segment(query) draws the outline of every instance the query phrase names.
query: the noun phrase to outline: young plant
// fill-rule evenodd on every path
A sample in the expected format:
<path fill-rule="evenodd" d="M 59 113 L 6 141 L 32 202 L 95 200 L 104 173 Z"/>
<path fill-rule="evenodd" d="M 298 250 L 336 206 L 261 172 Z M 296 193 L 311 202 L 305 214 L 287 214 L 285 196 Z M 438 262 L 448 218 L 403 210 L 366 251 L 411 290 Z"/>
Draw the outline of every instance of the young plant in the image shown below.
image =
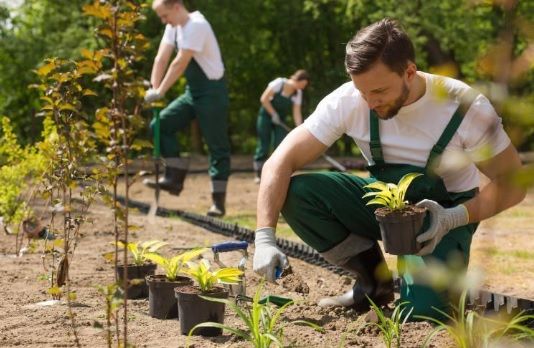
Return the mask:
<path fill-rule="evenodd" d="M 163 268 L 167 280 L 171 281 L 175 281 L 180 274 L 186 274 L 184 267 L 186 263 L 199 256 L 203 253 L 210 249 L 207 248 L 196 248 L 170 258 L 165 257 L 155 253 L 145 253 L 145 258 L 152 261 Z"/>
<path fill-rule="evenodd" d="M 110 192 L 102 198 L 109 204 L 114 214 L 113 220 L 115 241 L 123 240 L 127 245 L 131 226 L 129 222 L 129 190 L 132 182 L 129 176 L 129 167 L 132 151 L 138 150 L 148 143 L 136 138 L 137 132 L 145 128 L 145 123 L 141 113 L 143 105 L 143 79 L 139 65 L 145 56 L 149 43 L 139 29 L 139 23 L 143 18 L 141 2 L 133 0 L 96 0 L 83 6 L 83 14 L 96 18 L 97 26 L 95 33 L 103 44 L 103 48 L 93 51 L 85 50 L 81 53 L 98 64 L 88 65 L 88 69 L 98 68 L 97 76 L 94 80 L 99 84 L 99 90 L 109 97 L 106 104 L 96 110 L 93 127 L 97 138 L 101 147 L 106 149 L 105 156 L 99 157 L 102 161 L 98 172 L 93 174 L 104 179 L 109 188 Z M 128 346 L 127 334 L 128 318 L 128 297 L 126 293 L 124 303 L 122 340 L 117 339 L 123 346 Z M 118 192 L 119 178 L 121 174 L 124 179 L 124 206 L 119 201 Z M 128 267 L 124 267 L 122 289 L 128 290 Z M 126 247 L 122 254 L 122 264 L 128 265 L 128 253 Z M 115 267 L 118 267 L 118 246 L 115 247 Z"/>
<path fill-rule="evenodd" d="M 368 298 L 372 309 L 377 316 L 378 322 L 369 324 L 378 328 L 382 334 L 382 338 L 384 343 L 387 348 L 391 347 L 393 342 L 395 341 L 397 347 L 401 347 L 401 343 L 402 325 L 404 325 L 409 317 L 413 309 L 413 306 L 405 316 L 404 313 L 405 309 L 406 311 L 408 302 L 403 302 L 396 306 L 391 314 L 391 317 L 388 317 L 381 308 L 376 305 L 370 298 Z"/>
<path fill-rule="evenodd" d="M 189 333 L 190 337 L 197 328 L 206 327 L 216 327 L 230 332 L 251 343 L 254 348 L 267 348 L 274 344 L 280 347 L 285 347 L 283 330 L 288 324 L 301 324 L 306 325 L 320 332 L 324 332 L 323 328 L 311 322 L 300 320 L 280 324 L 279 320 L 286 309 L 294 303 L 293 301 L 286 303 L 275 311 L 269 302 L 264 303 L 260 303 L 261 295 L 264 283 L 260 283 L 255 293 L 251 306 L 248 308 L 242 308 L 233 301 L 225 299 L 221 299 L 202 296 L 201 297 L 210 301 L 218 302 L 226 304 L 242 321 L 246 328 L 246 330 L 231 327 L 220 323 L 210 322 L 201 323 L 192 328 Z"/>
<path fill-rule="evenodd" d="M 0 214 L 1 224 L 6 234 L 16 234 L 15 255 L 19 255 L 22 244 L 23 235 L 19 233 L 21 223 L 28 217 L 33 215 L 29 202 L 34 198 L 36 184 L 35 183 L 42 174 L 46 161 L 45 157 L 39 152 L 36 146 L 30 145 L 24 147 L 20 145 L 15 134 L 9 117 L 2 117 L 0 127 Z"/>
<path fill-rule="evenodd" d="M 465 289 L 460 297 L 460 301 L 454 315 L 450 315 L 436 308 L 433 308 L 446 318 L 448 323 L 431 317 L 423 316 L 415 316 L 418 318 L 428 320 L 438 325 L 429 335 L 424 342 L 424 347 L 428 347 L 432 338 L 440 332 L 446 331 L 455 342 L 457 347 L 464 348 L 469 348 L 473 347 L 482 348 L 486 348 L 500 346 L 506 346 L 506 340 L 511 346 L 510 342 L 516 342 L 527 339 L 534 340 L 534 330 L 528 327 L 527 323 L 534 321 L 534 315 L 530 314 L 526 314 L 522 311 L 510 319 L 496 319 L 482 316 L 473 310 L 466 310 L 465 306 L 466 300 L 467 292 Z"/>
<path fill-rule="evenodd" d="M 205 258 L 198 263 L 188 262 L 188 268 L 185 272 L 195 280 L 203 293 L 205 293 L 213 289 L 215 285 L 219 283 L 228 284 L 236 284 L 240 281 L 240 277 L 244 272 L 238 269 L 239 268 L 231 267 L 221 268 L 215 271 L 210 271 L 210 263 Z"/>
<path fill-rule="evenodd" d="M 150 260 L 146 256 L 149 254 L 157 254 L 157 250 L 164 246 L 168 244 L 168 243 L 156 240 L 150 240 L 152 241 L 138 242 L 133 242 L 125 243 L 121 241 L 116 242 L 117 246 L 122 249 L 127 248 L 131 255 L 133 259 L 133 264 L 137 266 L 141 266 Z"/>
<path fill-rule="evenodd" d="M 401 178 L 398 184 L 388 183 L 377 181 L 367 185 L 363 188 L 373 189 L 379 191 L 370 192 L 366 193 L 362 198 L 375 197 L 365 204 L 368 205 L 374 205 L 372 204 L 381 205 L 387 207 L 391 210 L 399 210 L 404 208 L 408 203 L 405 199 L 406 192 L 409 186 L 414 179 L 422 175 L 419 173 L 408 173 Z"/>

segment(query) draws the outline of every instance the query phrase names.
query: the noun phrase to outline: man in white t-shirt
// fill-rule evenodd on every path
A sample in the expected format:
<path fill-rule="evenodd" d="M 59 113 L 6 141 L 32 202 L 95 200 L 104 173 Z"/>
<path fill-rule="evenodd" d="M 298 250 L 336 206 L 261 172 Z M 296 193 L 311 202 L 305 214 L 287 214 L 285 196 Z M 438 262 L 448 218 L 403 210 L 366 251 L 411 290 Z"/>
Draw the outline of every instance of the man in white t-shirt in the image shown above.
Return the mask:
<path fill-rule="evenodd" d="M 377 240 L 381 239 L 379 228 L 373 213 L 376 206 L 369 206 L 363 196 L 368 190 L 363 187 L 376 180 L 395 183 L 407 172 L 418 172 L 424 174 L 414 181 L 406 196 L 410 201 L 428 209 L 428 228 L 416 238 L 423 246 L 417 255 L 400 256 L 399 265 L 416 264 L 428 270 L 427 264 L 441 265 L 444 269 L 459 268 L 464 271 L 468 265 L 471 240 L 478 223 L 520 202 L 525 197 L 525 190 L 509 182 L 510 174 L 522 166 L 517 153 L 504 131 L 500 119 L 487 99 L 460 81 L 417 71 L 413 44 L 397 22 L 386 18 L 359 31 L 346 47 L 345 65 L 352 81 L 344 84 L 323 99 L 314 112 L 302 125 L 289 134 L 264 165 L 257 205 L 257 225 L 253 269 L 271 281 L 275 280 L 275 269 L 287 267 L 287 257 L 276 247 L 275 228 L 280 211 L 298 236 L 319 252 L 328 261 L 346 269 L 358 277 L 352 289 L 344 294 L 321 300 L 319 304 L 349 306 L 362 311 L 370 307 L 366 295 L 379 306 L 393 301 L 393 283 Z M 362 178 L 346 173 L 311 173 L 293 176 L 294 172 L 317 158 L 345 133 L 355 140 L 369 164 L 370 178 Z M 401 279 L 401 301 L 408 301 L 413 315 L 442 316 L 435 308 L 449 313 L 451 291 L 422 283 L 399 266 Z M 478 190 L 480 172 L 489 178 L 489 184 Z"/>
<path fill-rule="evenodd" d="M 145 184 L 155 189 L 156 185 L 177 196 L 182 190 L 188 167 L 188 161 L 180 156 L 176 133 L 186 128 L 192 120 L 196 118 L 209 151 L 209 174 L 211 178 L 213 203 L 207 214 L 211 216 L 221 216 L 225 214 L 225 206 L 227 182 L 230 172 L 230 144 L 228 136 L 228 93 L 224 76 L 224 68 L 218 43 L 210 25 L 201 13 L 197 11 L 190 13 L 185 7 L 182 0 L 154 0 L 152 7 L 166 26 L 153 67 L 151 77 L 151 88 L 146 92 L 145 101 L 152 102 L 160 99 L 177 80 L 181 75 L 185 76 L 187 83 L 185 92 L 160 112 L 160 147 L 165 166 L 165 174 L 158 184 L 153 180 L 145 180 Z M 171 56 L 176 49 L 176 57 L 169 63 Z M 154 119 L 150 126 L 154 131 Z"/>

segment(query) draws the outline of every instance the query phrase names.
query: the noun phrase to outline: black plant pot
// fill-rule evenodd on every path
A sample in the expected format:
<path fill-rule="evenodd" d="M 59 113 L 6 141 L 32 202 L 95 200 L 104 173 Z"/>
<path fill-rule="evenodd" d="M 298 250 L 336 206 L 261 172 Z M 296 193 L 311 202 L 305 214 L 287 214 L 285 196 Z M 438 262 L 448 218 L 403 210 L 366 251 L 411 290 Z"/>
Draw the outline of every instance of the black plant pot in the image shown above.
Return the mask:
<path fill-rule="evenodd" d="M 421 208 L 410 205 L 400 210 L 392 211 L 388 208 L 378 208 L 375 212 L 375 216 L 379 224 L 385 252 L 395 255 L 407 255 L 416 254 L 421 248 L 421 244 L 416 241 L 416 237 L 420 234 L 423 224 L 426 212 L 426 208 Z"/>
<path fill-rule="evenodd" d="M 128 264 L 128 277 L 129 283 L 127 295 L 127 299 L 131 299 L 146 298 L 148 295 L 148 286 L 146 285 L 145 276 L 154 274 L 157 266 L 156 264 L 148 263 L 140 266 L 132 264 Z M 123 285 L 124 266 L 119 264 L 116 268 L 117 275 L 119 280 L 119 284 Z"/>
<path fill-rule="evenodd" d="M 174 290 L 175 288 L 190 285 L 194 282 L 189 278 L 180 276 L 174 281 L 170 281 L 163 275 L 151 275 L 146 277 L 146 281 L 149 289 L 149 316 L 160 319 L 170 319 L 178 317 L 178 312 L 176 304 L 176 300 Z"/>
<path fill-rule="evenodd" d="M 225 304 L 204 299 L 198 296 L 200 295 L 204 296 L 224 299 L 228 298 L 229 293 L 227 289 L 218 287 L 209 292 L 202 293 L 198 287 L 189 286 L 187 287 L 180 287 L 175 290 L 180 321 L 181 334 L 188 335 L 192 328 L 198 324 L 205 322 L 214 322 L 222 324 L 224 323 Z M 222 335 L 222 329 L 213 327 L 203 327 L 195 330 L 192 335 L 198 335 L 210 337 Z"/>

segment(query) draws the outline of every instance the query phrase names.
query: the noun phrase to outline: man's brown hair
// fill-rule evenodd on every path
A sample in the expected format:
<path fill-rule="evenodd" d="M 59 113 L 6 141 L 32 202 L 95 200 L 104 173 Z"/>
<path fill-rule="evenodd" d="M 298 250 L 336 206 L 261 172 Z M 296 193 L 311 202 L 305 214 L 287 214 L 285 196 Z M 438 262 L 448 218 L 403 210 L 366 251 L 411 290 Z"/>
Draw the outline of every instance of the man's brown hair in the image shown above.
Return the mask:
<path fill-rule="evenodd" d="M 385 18 L 362 29 L 354 36 L 346 46 L 345 66 L 348 73 L 352 75 L 360 74 L 369 70 L 373 65 L 379 61 L 383 63 L 399 75 L 403 74 L 409 62 L 415 63 L 415 53 L 413 44 L 409 37 L 398 22 L 389 18 Z"/>

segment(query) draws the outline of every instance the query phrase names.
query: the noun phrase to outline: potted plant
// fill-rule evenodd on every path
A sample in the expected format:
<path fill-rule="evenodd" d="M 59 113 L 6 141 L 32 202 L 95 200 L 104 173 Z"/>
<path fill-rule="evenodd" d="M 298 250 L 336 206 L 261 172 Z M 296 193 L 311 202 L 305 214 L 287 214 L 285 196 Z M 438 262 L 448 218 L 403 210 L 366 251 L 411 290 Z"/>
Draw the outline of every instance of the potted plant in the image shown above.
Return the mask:
<path fill-rule="evenodd" d="M 263 282 L 260 282 L 252 299 L 248 298 L 247 301 L 253 302 L 248 306 L 244 306 L 240 303 L 226 299 L 222 299 L 205 297 L 209 301 L 219 302 L 229 306 L 241 321 L 240 327 L 233 327 L 215 322 L 205 322 L 197 325 L 190 331 L 189 335 L 193 335 L 197 329 L 208 327 L 216 327 L 229 332 L 248 342 L 251 347 L 260 348 L 269 347 L 273 344 L 280 347 L 286 347 L 284 340 L 284 329 L 291 324 L 304 325 L 308 326 L 319 332 L 324 333 L 324 329 L 318 325 L 308 321 L 302 320 L 282 320 L 282 316 L 289 306 L 294 304 L 293 300 L 286 301 L 282 304 L 268 301 L 271 296 L 261 298 L 261 294 L 263 289 Z M 277 309 L 273 308 L 276 305 Z"/>
<path fill-rule="evenodd" d="M 145 278 L 149 289 L 149 316 L 160 319 L 169 319 L 178 317 L 178 312 L 174 290 L 175 288 L 188 285 L 192 285 L 192 279 L 188 277 L 180 274 L 184 274 L 184 268 L 185 264 L 210 249 L 206 248 L 196 248 L 170 258 L 167 258 L 155 253 L 150 253 L 145 256 L 158 265 L 161 266 L 165 273 L 164 275 L 149 275 Z"/>
<path fill-rule="evenodd" d="M 157 250 L 168 244 L 157 240 L 150 240 L 152 241 L 125 243 L 121 241 L 117 242 L 117 246 L 122 249 L 127 248 L 133 258 L 132 263 L 127 264 L 128 272 L 128 288 L 127 295 L 129 299 L 146 298 L 148 295 L 148 287 L 145 281 L 146 276 L 156 273 L 155 272 L 157 265 L 151 262 L 146 256 L 156 254 Z M 116 267 L 117 276 L 121 285 L 123 283 L 124 265 L 118 264 Z"/>
<path fill-rule="evenodd" d="M 375 210 L 375 216 L 379 224 L 385 251 L 391 254 L 398 255 L 404 255 L 415 254 L 421 249 L 421 245 L 415 240 L 421 229 L 426 212 L 426 208 L 422 208 L 409 204 L 405 199 L 406 191 L 413 180 L 423 174 L 417 173 L 408 173 L 401 178 L 398 184 L 386 183 L 379 181 L 366 185 L 365 188 L 376 190 L 376 191 L 366 193 L 362 198 L 373 197 L 366 205 L 379 205 L 383 206 Z"/>
<path fill-rule="evenodd" d="M 210 301 L 202 297 L 205 296 L 215 298 L 224 299 L 228 298 L 228 289 L 216 285 L 220 283 L 227 284 L 237 284 L 241 279 L 242 271 L 235 267 L 221 268 L 215 271 L 210 271 L 210 263 L 204 259 L 197 263 L 188 263 L 187 273 L 191 276 L 197 285 L 186 286 L 175 289 L 175 293 L 178 305 L 181 333 L 185 335 L 189 334 L 192 328 L 201 323 L 206 322 L 224 323 L 224 319 L 225 303 Z M 221 327 L 201 327 L 192 334 L 206 336 L 216 336 L 221 335 L 222 331 Z"/>

